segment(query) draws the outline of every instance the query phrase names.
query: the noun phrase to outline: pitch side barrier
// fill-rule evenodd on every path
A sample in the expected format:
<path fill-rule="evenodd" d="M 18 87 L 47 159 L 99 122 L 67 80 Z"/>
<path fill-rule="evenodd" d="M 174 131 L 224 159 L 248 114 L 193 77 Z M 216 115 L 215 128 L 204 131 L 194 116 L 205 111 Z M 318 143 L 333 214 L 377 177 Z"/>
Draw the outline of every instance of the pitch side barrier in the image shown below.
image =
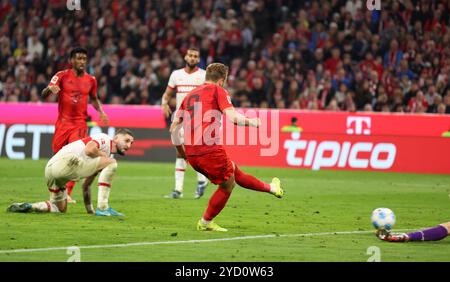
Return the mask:
<path fill-rule="evenodd" d="M 201 138 L 210 140 L 211 135 L 220 135 L 232 159 L 241 165 L 291 168 L 353 170 L 384 171 L 423 173 L 450 174 L 450 115 L 416 114 L 327 112 L 317 111 L 246 109 L 239 109 L 241 113 L 251 117 L 259 117 L 262 121 L 261 128 L 237 127 L 225 121 L 220 127 L 216 122 L 208 132 L 203 132 Z M 51 144 L 58 109 L 57 104 L 7 103 L 0 103 L 0 156 L 12 159 L 35 159 L 48 158 L 52 155 Z M 104 109 L 110 119 L 110 125 L 97 124 L 99 114 L 89 105 L 88 112 L 94 122 L 89 122 L 90 136 L 101 131 L 113 136 L 116 129 L 124 127 L 132 129 L 136 137 L 132 148 L 123 159 L 134 161 L 172 162 L 175 154 L 167 127 L 170 121 L 164 118 L 159 106 L 104 105 Z"/>

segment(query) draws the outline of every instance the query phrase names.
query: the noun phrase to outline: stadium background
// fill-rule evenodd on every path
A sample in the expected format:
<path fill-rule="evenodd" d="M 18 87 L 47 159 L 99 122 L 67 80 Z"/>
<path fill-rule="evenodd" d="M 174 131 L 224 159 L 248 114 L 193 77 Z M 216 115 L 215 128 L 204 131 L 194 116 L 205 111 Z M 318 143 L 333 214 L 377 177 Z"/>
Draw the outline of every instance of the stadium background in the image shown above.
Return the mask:
<path fill-rule="evenodd" d="M 0 118 L 0 155 L 13 159 L 51 157 L 50 144 L 56 112 L 54 94 L 43 102 L 39 94 L 55 72 L 68 66 L 68 52 L 74 45 L 82 45 L 89 50 L 88 72 L 96 76 L 99 83 L 98 94 L 111 118 L 111 124 L 107 127 L 96 123 L 98 118 L 90 105 L 91 133 L 101 131 L 113 134 L 116 127 L 131 127 L 136 131 L 137 141 L 126 160 L 172 161 L 173 153 L 166 128 L 159 109 L 161 98 L 171 72 L 184 66 L 183 56 L 189 46 L 197 46 L 201 51 L 201 68 L 216 60 L 230 65 L 228 88 L 235 106 L 243 109 L 280 110 L 281 119 L 271 132 L 273 138 L 279 138 L 278 155 L 264 158 L 244 158 L 237 147 L 229 146 L 230 156 L 243 165 L 272 165 L 284 167 L 321 167 L 298 157 L 306 158 L 307 152 L 298 152 L 289 158 L 290 133 L 283 133 L 282 128 L 291 124 L 291 119 L 296 118 L 304 139 L 315 142 L 330 140 L 340 143 L 338 152 L 327 147 L 321 151 L 328 168 L 349 169 L 375 169 L 368 161 L 388 152 L 373 154 L 377 142 L 394 142 L 395 155 L 380 157 L 394 160 L 388 171 L 448 173 L 449 163 L 440 156 L 449 153 L 445 137 L 449 137 L 450 123 L 449 115 L 437 116 L 450 112 L 450 54 L 449 1 L 382 1 L 381 10 L 368 10 L 365 1 L 348 0 L 322 1 L 186 1 L 81 1 L 80 10 L 69 10 L 66 1 L 2 1 L 0 11 L 0 59 L 0 105 L 3 113 Z M 355 166 L 342 159 L 342 163 L 332 160 L 335 153 L 345 152 L 343 142 L 369 142 L 371 147 L 355 153 Z M 376 112 L 392 112 L 391 120 L 383 118 Z M 404 120 L 390 130 L 391 121 Z M 260 146 L 247 147 L 257 155 Z M 313 148 L 312 153 L 319 160 L 318 153 Z M 365 127 L 359 133 L 355 126 Z M 424 148 L 418 155 L 416 147 Z M 366 160 L 358 164 L 358 157 Z M 169 103 L 174 108 L 175 98 Z M 408 124 L 420 125 L 416 129 Z M 31 125 L 43 126 L 39 130 Z"/>
<path fill-rule="evenodd" d="M 201 51 L 201 68 L 214 61 L 226 62 L 231 68 L 228 84 L 235 106 L 240 107 L 340 110 L 351 111 L 371 111 L 450 113 L 450 95 L 449 82 L 450 54 L 449 1 L 437 0 L 382 1 L 381 11 L 368 11 L 365 1 L 357 0 L 310 1 L 268 0 L 233 0 L 110 1 L 81 1 L 81 10 L 68 12 L 65 0 L 38 1 L 27 0 L 3 1 L 0 7 L 0 101 L 39 102 L 39 94 L 54 73 L 66 66 L 68 53 L 75 44 L 88 47 L 90 57 L 88 71 L 97 77 L 101 102 L 112 104 L 159 104 L 171 71 L 184 66 L 183 57 L 188 46 L 197 46 Z M 49 100 L 41 102 L 54 102 L 56 97 L 52 95 Z"/>

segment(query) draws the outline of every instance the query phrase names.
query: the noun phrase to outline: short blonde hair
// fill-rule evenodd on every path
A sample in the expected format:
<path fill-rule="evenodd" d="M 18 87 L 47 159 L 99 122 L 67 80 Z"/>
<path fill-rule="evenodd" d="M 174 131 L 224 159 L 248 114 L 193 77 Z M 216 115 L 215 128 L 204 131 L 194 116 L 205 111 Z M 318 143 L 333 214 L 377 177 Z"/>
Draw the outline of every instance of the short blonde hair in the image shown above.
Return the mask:
<path fill-rule="evenodd" d="M 225 65 L 220 63 L 213 63 L 207 66 L 206 73 L 205 80 L 210 81 L 216 82 L 221 79 L 226 79 L 228 72 L 229 68 Z"/>

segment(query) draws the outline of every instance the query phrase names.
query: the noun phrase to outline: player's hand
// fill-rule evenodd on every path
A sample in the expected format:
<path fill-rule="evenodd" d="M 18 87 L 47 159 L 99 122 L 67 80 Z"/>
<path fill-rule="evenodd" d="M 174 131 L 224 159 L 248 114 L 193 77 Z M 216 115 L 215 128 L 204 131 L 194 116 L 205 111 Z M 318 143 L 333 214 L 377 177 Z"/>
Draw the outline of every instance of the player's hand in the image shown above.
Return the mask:
<path fill-rule="evenodd" d="M 109 119 L 107 115 L 105 114 L 107 113 L 102 112 L 98 115 L 100 115 L 100 118 L 105 125 L 107 125 L 109 123 Z"/>
<path fill-rule="evenodd" d="M 60 87 L 56 85 L 50 85 L 52 86 L 48 86 L 48 89 L 53 93 L 51 94 L 56 94 L 60 91 Z"/>
<path fill-rule="evenodd" d="M 259 127 L 261 125 L 261 121 L 260 118 L 253 118 L 249 119 L 249 126 L 255 127 Z"/>
<path fill-rule="evenodd" d="M 385 230 L 377 230 L 376 235 L 380 240 L 391 242 L 404 242 L 409 240 L 409 238 L 407 234 L 403 233 L 393 233 L 389 231 Z"/>
<path fill-rule="evenodd" d="M 168 104 L 163 104 L 161 105 L 163 113 L 166 118 L 169 117 L 172 112 Z"/>

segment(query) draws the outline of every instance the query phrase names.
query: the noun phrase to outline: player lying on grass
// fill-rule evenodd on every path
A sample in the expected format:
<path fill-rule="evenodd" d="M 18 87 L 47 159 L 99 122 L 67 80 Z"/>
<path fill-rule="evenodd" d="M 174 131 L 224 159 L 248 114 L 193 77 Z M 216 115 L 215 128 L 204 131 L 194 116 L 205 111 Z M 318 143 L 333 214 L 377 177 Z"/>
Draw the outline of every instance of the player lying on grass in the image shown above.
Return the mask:
<path fill-rule="evenodd" d="M 389 231 L 385 230 L 381 230 L 377 231 L 377 237 L 382 240 L 390 242 L 398 242 L 421 241 L 437 241 L 441 240 L 445 238 L 449 235 L 450 231 L 450 222 L 446 222 L 438 225 L 435 227 L 419 231 L 406 234 L 407 233 L 393 233 Z"/>
<path fill-rule="evenodd" d="M 68 181 L 77 181 L 83 178 L 86 178 L 83 184 L 83 196 L 86 209 L 89 214 L 93 214 L 94 210 L 91 203 L 90 190 L 90 185 L 99 171 L 100 173 L 98 180 L 98 199 L 97 208 L 95 214 L 101 216 L 124 216 L 110 207 L 109 208 L 108 202 L 112 180 L 117 168 L 117 161 L 110 155 L 117 153 L 123 155 L 131 146 L 134 140 L 133 134 L 127 129 L 118 129 L 113 139 L 103 133 L 73 142 L 65 146 L 54 155 L 48 162 L 45 169 L 45 177 L 47 181 L 47 186 L 50 193 L 50 200 L 36 203 L 15 203 L 8 207 L 7 211 L 12 212 L 66 212 L 67 208 L 67 192 L 65 186 Z"/>
<path fill-rule="evenodd" d="M 220 129 L 222 113 L 226 115 L 227 119 L 237 125 L 259 127 L 261 120 L 257 118 L 248 118 L 238 113 L 233 106 L 227 92 L 223 87 L 227 79 L 228 67 L 218 62 L 207 66 L 205 83 L 190 92 L 183 101 L 170 128 L 173 141 L 182 156 L 184 156 L 193 168 L 204 175 L 213 183 L 219 186 L 210 199 L 202 219 L 197 223 L 197 229 L 203 231 L 228 231 L 212 221 L 225 206 L 236 183 L 242 187 L 257 191 L 270 193 L 279 198 L 283 197 L 284 192 L 280 185 L 280 180 L 274 177 L 270 184 L 261 181 L 253 176 L 243 173 L 236 164 L 230 160 L 222 144 L 219 132 L 215 131 Z M 177 139 L 182 128 L 184 128 L 184 145 Z"/>

